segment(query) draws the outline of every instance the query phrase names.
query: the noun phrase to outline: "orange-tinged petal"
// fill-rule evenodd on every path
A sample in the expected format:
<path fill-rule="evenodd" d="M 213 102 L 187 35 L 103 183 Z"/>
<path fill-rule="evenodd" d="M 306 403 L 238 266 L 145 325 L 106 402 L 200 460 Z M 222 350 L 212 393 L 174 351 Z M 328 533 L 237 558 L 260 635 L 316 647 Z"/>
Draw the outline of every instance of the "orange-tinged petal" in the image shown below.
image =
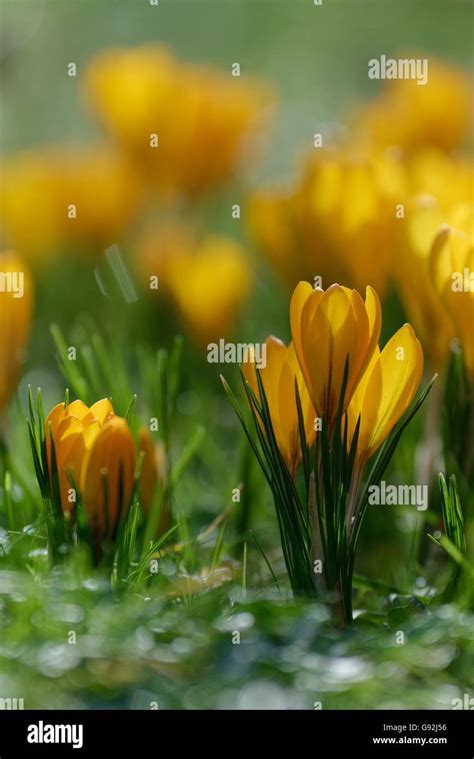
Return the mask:
<path fill-rule="evenodd" d="M 296 356 L 293 343 L 290 343 L 286 349 L 284 358 L 281 368 L 277 394 L 279 408 L 281 433 L 285 438 L 287 442 L 286 446 L 287 458 L 295 469 L 301 457 L 301 450 L 297 408 L 295 380 L 297 384 L 301 405 L 306 439 L 309 445 L 313 443 L 315 435 L 314 425 L 315 413 L 308 395 Z"/>
<path fill-rule="evenodd" d="M 82 419 L 86 417 L 90 412 L 89 407 L 80 400 L 78 399 L 68 404 L 65 408 L 65 416 L 72 415 L 76 416 L 78 419 Z"/>
<path fill-rule="evenodd" d="M 369 444 L 369 439 L 376 421 L 382 388 L 380 366 L 380 350 L 377 344 L 366 370 L 357 387 L 347 409 L 348 429 L 348 439 L 349 447 L 354 435 L 359 416 L 361 419 L 359 428 L 358 449 L 361 458 L 367 451 Z M 369 379 L 371 382 L 370 394 L 366 394 Z"/>
<path fill-rule="evenodd" d="M 308 283 L 300 283 L 293 295 L 290 311 L 292 334 L 296 353 L 311 401 L 319 417 L 323 417 L 330 430 L 333 425 L 340 399 L 346 363 L 348 359 L 348 374 L 343 409 L 346 408 L 371 357 L 379 336 L 381 320 L 381 311 L 378 297 L 372 288 L 367 288 L 365 304 L 357 291 L 335 284 L 325 290 L 311 290 Z"/>
<path fill-rule="evenodd" d="M 58 455 L 56 451 L 57 445 L 57 430 L 65 415 L 65 403 L 59 403 L 50 411 L 45 420 L 45 438 L 47 461 L 49 471 L 51 476 L 52 461 L 51 463 L 52 451 L 51 440 L 54 441 L 56 460 Z"/>
<path fill-rule="evenodd" d="M 51 436 L 54 443 L 55 457 L 59 484 L 61 503 L 63 511 L 72 512 L 75 499 L 69 501 L 68 492 L 71 488 L 78 486 L 81 467 L 85 451 L 82 421 L 75 416 L 65 414 L 65 408 L 61 409 L 55 407 L 48 418 L 52 417 L 50 424 L 51 435 L 46 432 L 46 442 L 49 472 L 52 466 Z M 53 423 L 55 427 L 53 432 Z"/>
<path fill-rule="evenodd" d="M 371 359 L 373 354 L 377 347 L 380 336 L 382 317 L 382 313 L 380 301 L 377 293 L 372 287 L 368 286 L 366 289 L 366 293 L 365 306 L 369 322 L 369 344 L 367 352 L 367 356 L 363 368 L 363 372 Z"/>
<path fill-rule="evenodd" d="M 421 346 L 411 326 L 406 324 L 392 336 L 380 354 L 376 351 L 368 368 L 348 408 L 349 432 L 349 440 L 351 439 L 359 414 L 361 418 L 358 446 L 358 457 L 360 462 L 364 462 L 373 455 L 383 442 L 411 403 L 421 378 L 423 369 L 423 355 Z"/>
<path fill-rule="evenodd" d="M 265 392 L 270 408 L 277 409 L 279 403 L 278 386 L 283 364 L 286 354 L 287 349 L 284 343 L 274 336 L 269 336 L 266 341 L 266 365 L 260 369 L 260 375 L 264 386 Z M 278 416 L 275 421 L 278 426 L 279 422 Z"/>
<path fill-rule="evenodd" d="M 303 309 L 309 296 L 313 293 L 313 289 L 309 283 L 305 281 L 301 281 L 296 287 L 293 293 L 290 304 L 290 322 L 292 339 L 302 372 L 308 385 L 309 383 L 309 378 L 307 375 L 304 359 L 303 346 L 301 332 L 301 320 Z M 322 296 L 322 291 L 318 289 L 318 291 Z"/>
<path fill-rule="evenodd" d="M 90 411 L 95 419 L 97 419 L 100 425 L 103 425 L 107 418 L 115 413 L 112 405 L 109 399 L 105 398 L 96 402 L 90 407 Z"/>
<path fill-rule="evenodd" d="M 45 430 L 51 429 L 52 434 L 54 435 L 59 424 L 62 419 L 65 415 L 65 404 L 62 402 L 54 406 L 47 416 L 45 420 Z"/>
<path fill-rule="evenodd" d="M 269 336 L 266 341 L 266 364 L 264 368 L 259 369 L 268 404 L 273 429 L 276 441 L 281 454 L 293 477 L 301 457 L 301 450 L 296 399 L 295 380 L 298 384 L 305 425 L 307 439 L 310 444 L 314 439 L 314 413 L 301 373 L 292 342 L 288 347 L 275 336 Z M 242 365 L 242 370 L 247 381 L 258 399 L 260 399 L 255 363 L 247 363 Z"/>
<path fill-rule="evenodd" d="M 419 342 L 411 326 L 407 323 L 389 340 L 380 355 L 380 364 L 382 379 L 382 394 L 378 409 L 377 417 L 372 434 L 370 455 L 376 450 L 408 407 L 419 384 L 423 369 L 423 353 Z M 370 381 L 366 392 L 370 394 Z"/>
<path fill-rule="evenodd" d="M 108 419 L 100 430 L 86 458 L 82 486 L 82 498 L 92 532 L 99 538 L 106 534 L 112 538 L 120 518 L 124 516 L 129 506 L 132 493 L 135 464 L 135 449 L 133 439 L 127 423 L 123 418 L 113 416 Z"/>

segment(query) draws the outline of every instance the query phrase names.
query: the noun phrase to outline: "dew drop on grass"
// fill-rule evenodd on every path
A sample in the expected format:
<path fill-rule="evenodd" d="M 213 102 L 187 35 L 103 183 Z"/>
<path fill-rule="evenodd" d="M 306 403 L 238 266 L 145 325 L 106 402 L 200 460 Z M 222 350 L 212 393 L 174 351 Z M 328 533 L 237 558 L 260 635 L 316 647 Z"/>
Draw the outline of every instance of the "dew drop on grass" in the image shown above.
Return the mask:
<path fill-rule="evenodd" d="M 247 612 L 242 612 L 225 619 L 220 620 L 214 625 L 217 629 L 224 632 L 235 631 L 241 631 L 249 629 L 254 625 L 255 619 L 253 615 Z"/>
<path fill-rule="evenodd" d="M 80 660 L 80 654 L 76 651 L 74 646 L 70 646 L 66 644 L 45 643 L 39 650 L 37 657 L 37 667 L 39 672 L 48 677 L 59 677 L 67 671 L 72 669 L 77 666 Z"/>

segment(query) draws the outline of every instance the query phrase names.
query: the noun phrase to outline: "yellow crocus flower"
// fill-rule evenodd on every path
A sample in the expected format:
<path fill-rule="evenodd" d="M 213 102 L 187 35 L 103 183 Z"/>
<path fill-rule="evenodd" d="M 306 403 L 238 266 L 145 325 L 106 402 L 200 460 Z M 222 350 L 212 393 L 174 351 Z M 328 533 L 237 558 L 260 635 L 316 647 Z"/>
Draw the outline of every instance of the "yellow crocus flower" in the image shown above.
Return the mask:
<path fill-rule="evenodd" d="M 381 323 L 381 310 L 379 298 L 371 287 L 367 287 L 365 303 L 357 291 L 335 284 L 326 290 L 314 289 L 306 282 L 300 282 L 294 291 L 290 306 L 291 331 L 296 353 L 309 394 L 317 414 L 331 430 L 335 419 L 339 403 L 346 362 L 348 358 L 348 375 L 343 407 L 344 412 L 362 375 L 370 360 L 378 342 Z"/>
<path fill-rule="evenodd" d="M 346 146 L 317 151 L 305 157 L 303 168 L 293 188 L 287 192 L 275 189 L 261 190 L 250 198 L 248 215 L 250 231 L 257 244 L 281 278 L 293 288 L 300 279 L 321 278 L 320 287 L 337 280 L 359 289 L 370 283 L 383 298 L 389 283 L 400 223 L 396 216 L 396 205 L 404 198 L 405 174 L 401 159 L 391 151 L 374 151 L 361 146 L 351 147 Z"/>
<path fill-rule="evenodd" d="M 52 442 L 54 447 L 62 507 L 64 512 L 71 511 L 73 506 L 68 498 L 69 488 L 81 486 L 85 455 L 106 419 L 115 413 L 109 399 L 104 399 L 95 403 L 90 408 L 80 400 L 76 400 L 68 404 L 58 403 L 49 413 L 45 421 L 45 431 L 48 468 L 52 472 Z"/>
<path fill-rule="evenodd" d="M 91 60 L 85 76 L 87 96 L 106 127 L 147 179 L 166 193 L 180 193 L 196 196 L 230 178 L 236 172 L 248 147 L 248 139 L 260 124 L 268 97 L 267 88 L 254 80 L 235 77 L 210 67 L 180 61 L 165 46 L 148 44 L 129 48 L 114 48 L 103 51 Z"/>
<path fill-rule="evenodd" d="M 52 441 L 53 445 L 59 484 L 61 503 L 64 512 L 72 512 L 76 497 L 70 498 L 71 489 L 79 490 L 91 528 L 99 538 L 105 533 L 111 536 L 119 518 L 128 507 L 132 493 L 135 464 L 135 448 L 130 430 L 125 420 L 116 416 L 109 399 L 102 399 L 88 408 L 80 399 L 67 405 L 61 403 L 54 407 L 45 419 L 45 427 L 48 467 L 52 476 Z"/>
<path fill-rule="evenodd" d="M 410 404 L 418 387 L 423 372 L 423 354 L 421 346 L 410 324 L 405 324 L 392 336 L 381 352 L 377 345 L 371 360 L 358 385 L 347 408 L 348 430 L 348 446 L 350 446 L 359 417 L 360 421 L 359 434 L 356 459 L 358 471 L 362 470 L 369 458 L 376 452 Z"/>
<path fill-rule="evenodd" d="M 471 85 L 468 76 L 461 70 L 429 56 L 428 82 L 422 86 L 412 79 L 401 79 L 385 80 L 380 94 L 370 103 L 361 110 L 359 118 L 360 129 L 370 143 L 385 146 L 399 146 L 409 151 L 432 146 L 448 151 L 461 145 L 468 134 L 471 117 Z M 410 55 L 403 54 L 394 58 L 423 58 L 422 54 Z"/>
<path fill-rule="evenodd" d="M 124 517 L 129 506 L 133 490 L 135 463 L 135 445 L 129 428 L 125 419 L 115 416 L 110 416 L 100 429 L 86 455 L 82 483 L 82 496 L 84 507 L 91 530 L 98 538 L 105 534 L 111 539 L 120 520 Z"/>
<path fill-rule="evenodd" d="M 32 279 L 24 263 L 16 253 L 10 251 L 0 255 L 0 417 L 1 417 L 16 386 L 31 326 L 34 296 Z"/>
<path fill-rule="evenodd" d="M 474 383 L 474 205 L 465 204 L 456 208 L 451 217 L 451 224 L 442 226 L 435 238 L 430 255 L 431 272 L 435 286 L 441 298 L 442 303 L 453 322 L 455 335 L 459 338 L 462 347 L 465 364 L 470 380 Z"/>
<path fill-rule="evenodd" d="M 197 243 L 192 251 L 178 251 L 163 264 L 163 286 L 174 302 L 180 317 L 187 331 L 198 344 L 206 345 L 232 333 L 237 323 L 239 309 L 249 293 L 252 277 L 243 248 L 229 238 L 216 235 L 210 235 Z"/>
<path fill-rule="evenodd" d="M 199 238 L 197 228 L 190 224 L 174 222 L 151 225 L 136 242 L 136 260 L 140 274 L 152 292 L 165 294 L 173 303 L 187 333 L 195 342 L 202 346 L 231 335 L 237 323 L 239 311 L 251 288 L 253 274 L 243 247 L 227 236 L 209 234 Z M 159 277 L 159 291 L 150 284 Z"/>
<path fill-rule="evenodd" d="M 8 239 L 30 259 L 40 262 L 60 253 L 70 253 L 71 249 L 94 256 L 101 255 L 105 248 L 120 240 L 138 207 L 141 193 L 135 173 L 128 162 L 113 150 L 100 145 L 83 148 L 76 146 L 49 146 L 16 154 L 4 162 L 0 203 L 0 214 Z"/>
<path fill-rule="evenodd" d="M 321 217 L 315 211 L 310 201 L 310 196 L 299 184 L 289 193 L 275 187 L 262 189 L 252 195 L 249 200 L 247 217 L 250 234 L 258 249 L 265 257 L 276 274 L 286 287 L 293 289 L 300 280 L 320 276 L 323 283 L 344 280 L 347 274 L 338 254 L 330 248 Z"/>
<path fill-rule="evenodd" d="M 453 158 L 434 149 L 419 152 L 407 162 L 408 195 L 405 207 L 405 218 L 401 224 L 402 233 L 398 254 L 394 260 L 394 266 L 397 288 L 409 320 L 416 330 L 432 369 L 440 371 L 449 353 L 449 347 L 454 334 L 453 324 L 440 298 L 430 270 L 430 253 L 433 241 L 442 224 L 450 224 L 455 208 L 472 197 L 473 177 L 473 163 L 464 157 Z"/>
<path fill-rule="evenodd" d="M 388 287 L 399 234 L 399 221 L 396 216 L 396 209 L 405 191 L 405 171 L 399 156 L 390 150 L 378 151 L 358 145 L 329 150 L 323 154 L 318 151 L 306 162 L 299 195 L 308 204 L 308 215 L 313 217 L 313 239 L 321 249 L 319 257 L 325 259 L 336 258 L 344 273 L 344 284 L 361 290 L 370 284 L 383 299 Z M 318 273 L 318 257 L 313 253 L 313 272 Z"/>
<path fill-rule="evenodd" d="M 315 413 L 305 387 L 292 342 L 287 347 L 280 339 L 270 335 L 265 342 L 266 348 L 266 365 L 259 370 L 268 404 L 275 438 L 281 454 L 293 478 L 302 456 L 296 399 L 295 382 L 297 382 L 307 443 L 311 446 L 315 436 Z M 260 400 L 255 363 L 251 361 L 242 364 L 242 370 L 246 379 L 256 396 Z"/>
<path fill-rule="evenodd" d="M 432 369 L 440 372 L 449 353 L 449 346 L 454 334 L 452 324 L 435 289 L 429 270 L 429 258 L 430 242 L 446 217 L 434 199 L 420 197 L 412 201 L 409 206 L 409 216 L 404 227 L 404 238 L 396 263 L 396 286 L 408 318 L 416 329 Z"/>

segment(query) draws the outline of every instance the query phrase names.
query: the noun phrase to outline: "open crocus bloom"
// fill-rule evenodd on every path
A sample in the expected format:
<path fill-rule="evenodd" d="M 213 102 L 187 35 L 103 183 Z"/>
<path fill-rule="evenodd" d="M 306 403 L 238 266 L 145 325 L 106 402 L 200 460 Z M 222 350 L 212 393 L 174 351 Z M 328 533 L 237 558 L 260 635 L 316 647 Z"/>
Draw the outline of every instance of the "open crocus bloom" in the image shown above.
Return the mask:
<path fill-rule="evenodd" d="M 302 455 L 300 439 L 296 399 L 295 380 L 297 381 L 303 416 L 307 444 L 312 444 L 315 435 L 314 426 L 315 413 L 304 383 L 292 342 L 287 347 L 280 339 L 270 335 L 265 342 L 266 348 L 266 365 L 259 370 L 268 404 L 274 433 L 279 450 L 293 477 Z M 257 380 L 255 362 L 242 364 L 244 375 L 257 398 L 261 401 Z"/>
<path fill-rule="evenodd" d="M 410 324 L 405 324 L 392 336 L 381 352 L 377 345 L 370 362 L 357 388 L 347 409 L 348 427 L 348 445 L 350 446 L 359 417 L 360 423 L 357 451 L 357 461 L 360 469 L 380 446 L 411 403 L 420 381 L 423 369 L 423 353 L 419 342 Z"/>
<path fill-rule="evenodd" d="M 135 464 L 135 449 L 133 439 L 126 421 L 116 416 L 109 400 L 105 398 L 88 408 L 80 399 L 67 405 L 61 403 L 54 407 L 47 417 L 45 424 L 47 455 L 49 470 L 52 476 L 52 441 L 53 443 L 62 509 L 70 513 L 76 500 L 75 490 L 79 489 L 91 528 L 99 535 L 106 533 L 111 535 L 123 511 L 128 507 L 132 493 Z"/>
<path fill-rule="evenodd" d="M 365 304 L 357 291 L 335 284 L 326 290 L 314 289 L 306 282 L 300 282 L 293 293 L 290 308 L 291 331 L 298 361 L 312 402 L 317 413 L 331 430 L 336 416 L 342 389 L 346 360 L 348 360 L 348 374 L 343 407 L 344 412 L 360 379 L 371 358 L 379 338 L 381 322 L 381 308 L 377 294 L 371 287 L 367 287 Z"/>

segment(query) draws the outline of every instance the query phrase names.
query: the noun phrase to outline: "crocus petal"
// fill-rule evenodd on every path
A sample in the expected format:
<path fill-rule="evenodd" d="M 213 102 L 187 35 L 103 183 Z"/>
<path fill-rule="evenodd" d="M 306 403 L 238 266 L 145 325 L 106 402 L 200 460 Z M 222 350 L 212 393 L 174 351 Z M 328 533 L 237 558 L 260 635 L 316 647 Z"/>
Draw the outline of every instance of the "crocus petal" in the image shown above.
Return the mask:
<path fill-rule="evenodd" d="M 91 449 L 92 445 L 100 430 L 103 422 L 114 413 L 110 402 L 106 399 L 95 404 L 90 409 L 80 400 L 76 400 L 66 405 L 62 403 L 56 405 L 50 412 L 45 421 L 45 431 L 48 468 L 51 474 L 52 460 L 52 449 L 51 442 L 53 440 L 60 491 L 61 505 L 64 511 L 71 512 L 74 501 L 70 501 L 68 497 L 70 488 L 79 487 L 82 482 L 87 451 Z"/>
<path fill-rule="evenodd" d="M 106 531 L 111 538 L 119 520 L 129 506 L 132 493 L 135 464 L 135 448 L 130 430 L 125 420 L 119 417 L 113 416 L 107 420 L 99 432 L 86 458 L 82 488 L 82 498 L 91 528 L 96 535 L 101 537 Z"/>
<path fill-rule="evenodd" d="M 472 282 L 474 267 L 474 205 L 469 203 L 457 206 L 452 215 L 451 224 L 440 229 L 433 242 L 430 255 L 430 267 L 432 279 L 445 311 L 449 317 L 455 333 L 461 344 L 465 366 L 469 377 L 474 383 L 474 341 L 473 336 L 474 314 L 474 288 Z"/>
<path fill-rule="evenodd" d="M 358 454 L 359 462 L 364 462 L 374 454 L 410 405 L 420 381 L 423 369 L 423 353 L 419 342 L 411 326 L 406 324 L 392 336 L 380 354 L 376 352 L 348 408 L 349 432 L 349 441 L 353 434 L 357 420 L 360 414 L 360 428 L 358 446 Z"/>
<path fill-rule="evenodd" d="M 324 417 L 330 428 L 334 421 L 340 398 L 346 362 L 350 361 L 346 390 L 343 406 L 345 408 L 361 376 L 363 369 L 373 350 L 374 336 L 378 333 L 379 325 L 377 302 L 370 292 L 369 299 L 370 319 L 366 306 L 357 292 L 336 284 L 325 290 L 311 290 L 301 282 L 294 293 L 290 313 L 293 341 L 300 366 L 312 403 L 319 416 Z"/>
<path fill-rule="evenodd" d="M 68 404 L 65 408 L 64 415 L 66 416 L 71 415 L 75 416 L 79 419 L 83 419 L 90 413 L 90 409 L 82 401 L 78 399 Z"/>
<path fill-rule="evenodd" d="M 295 380 L 298 384 L 308 443 L 314 441 L 314 412 L 309 399 L 292 343 L 288 346 L 273 335 L 266 339 L 266 365 L 259 370 L 267 401 L 274 434 L 279 450 L 293 476 L 301 457 L 301 450 L 296 399 Z M 260 399 L 255 363 L 246 363 L 242 365 L 243 374 L 259 401 Z"/>
<path fill-rule="evenodd" d="M 369 322 L 369 343 L 366 357 L 362 369 L 363 372 L 371 360 L 373 354 L 377 347 L 380 336 L 382 317 L 382 313 L 380 301 L 377 293 L 372 287 L 368 286 L 366 289 L 366 293 L 365 306 Z"/>
<path fill-rule="evenodd" d="M 103 425 L 106 420 L 109 416 L 114 414 L 114 410 L 110 401 L 108 398 L 105 398 L 96 402 L 90 407 L 90 411 L 96 420 L 97 419 L 100 425 Z"/>
<path fill-rule="evenodd" d="M 292 339 L 295 350 L 305 380 L 309 385 L 309 376 L 306 369 L 304 358 L 303 346 L 301 330 L 301 320 L 303 309 L 309 296 L 313 293 L 313 289 L 309 283 L 305 281 L 301 281 L 296 287 L 293 293 L 290 304 L 290 322 Z M 322 294 L 321 290 L 316 291 Z"/>

